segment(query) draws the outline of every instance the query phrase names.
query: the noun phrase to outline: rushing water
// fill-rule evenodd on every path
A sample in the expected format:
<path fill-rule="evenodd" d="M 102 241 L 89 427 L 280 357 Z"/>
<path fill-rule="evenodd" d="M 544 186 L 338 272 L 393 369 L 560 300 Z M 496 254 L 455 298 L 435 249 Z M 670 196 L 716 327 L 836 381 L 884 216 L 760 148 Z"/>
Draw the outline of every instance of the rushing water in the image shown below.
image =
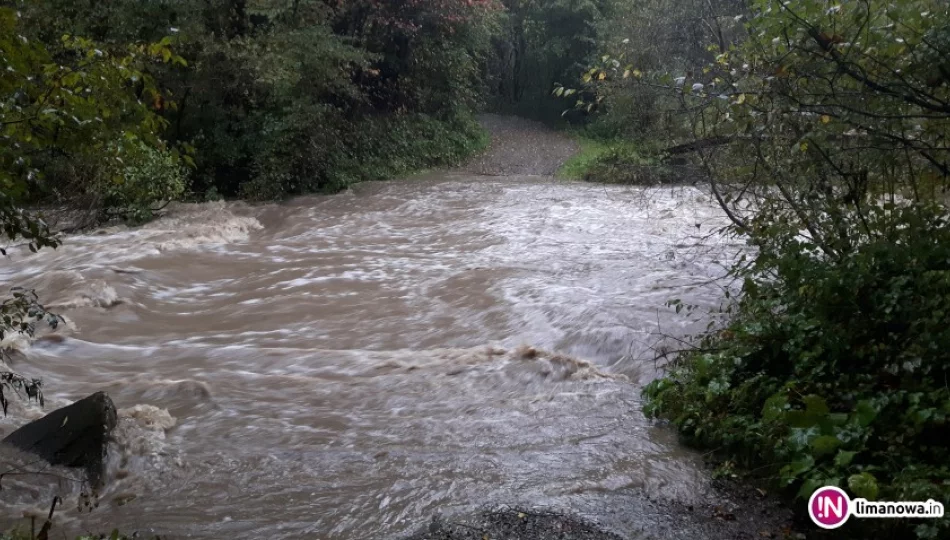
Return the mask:
<path fill-rule="evenodd" d="M 175 208 L 164 218 L 138 229 L 114 228 L 68 239 L 62 248 L 33 255 L 16 249 L 0 269 L 3 282 L 36 287 L 45 301 L 70 320 L 67 327 L 28 346 L 16 358 L 15 369 L 43 379 L 51 407 L 105 389 L 121 410 L 106 488 L 94 513 L 79 513 L 73 504 L 76 486 L 56 519 L 72 530 L 119 528 L 195 537 L 369 539 L 406 533 L 437 512 L 450 513 L 489 503 L 571 504 L 623 491 L 692 501 L 707 488 L 700 466 L 665 430 L 653 427 L 640 413 L 639 387 L 654 375 L 653 350 L 660 332 L 679 336 L 695 328 L 663 305 L 673 296 L 709 307 L 720 302 L 719 278 L 736 248 L 711 233 L 723 223 L 709 197 L 692 188 L 624 188 L 560 182 L 540 177 L 497 178 L 443 173 L 408 180 L 368 184 L 337 196 L 300 198 L 281 205 L 208 204 Z M 4 479 L 0 523 L 47 510 L 53 488 L 40 480 Z M 43 412 L 21 406 L 0 424 L 4 432 Z"/>

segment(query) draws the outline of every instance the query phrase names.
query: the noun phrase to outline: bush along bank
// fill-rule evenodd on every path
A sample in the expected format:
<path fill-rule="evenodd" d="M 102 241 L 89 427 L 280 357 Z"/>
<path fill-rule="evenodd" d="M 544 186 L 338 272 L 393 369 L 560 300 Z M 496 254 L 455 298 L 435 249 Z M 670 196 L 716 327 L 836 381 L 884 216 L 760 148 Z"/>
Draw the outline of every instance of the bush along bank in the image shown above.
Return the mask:
<path fill-rule="evenodd" d="M 700 178 L 688 163 L 672 159 L 657 148 L 655 143 L 598 137 L 593 130 L 584 130 L 574 134 L 581 151 L 567 160 L 557 173 L 558 178 L 608 184 L 651 186 L 694 183 Z"/>
<path fill-rule="evenodd" d="M 939 209 L 887 207 L 871 212 L 868 226 L 882 233 L 836 261 L 807 248 L 790 227 L 770 226 L 767 232 L 772 241 L 757 246 L 761 251 L 752 265 L 733 271 L 743 284 L 741 297 L 728 309 L 730 320 L 721 330 L 706 335 L 694 350 L 677 357 L 666 375 L 645 388 L 646 414 L 670 420 L 688 444 L 715 450 L 719 457 L 782 489 L 794 502 L 796 510 L 804 513 L 808 497 L 819 487 L 831 485 L 847 489 L 854 497 L 891 501 L 939 501 L 950 507 L 950 393 L 947 383 L 950 366 L 950 328 L 946 323 L 950 308 L 950 223 Z M 899 537 L 946 538 L 950 531 L 948 520 L 851 520 L 837 533 L 856 538 L 885 533 Z"/>
<path fill-rule="evenodd" d="M 358 181 L 383 178 L 422 168 L 454 164 L 485 145 L 485 136 L 472 118 L 483 90 L 480 59 L 486 52 L 501 9 L 494 1 L 380 2 L 365 0 L 346 3 L 306 0 L 279 6 L 251 0 L 225 0 L 148 3 L 126 0 L 80 9 L 68 0 L 41 0 L 0 7 L 0 92 L 12 98 L 0 102 L 0 180 L 9 205 L 88 207 L 95 221 L 121 219 L 141 223 L 170 200 L 233 197 L 271 199 L 308 192 L 336 191 Z"/>

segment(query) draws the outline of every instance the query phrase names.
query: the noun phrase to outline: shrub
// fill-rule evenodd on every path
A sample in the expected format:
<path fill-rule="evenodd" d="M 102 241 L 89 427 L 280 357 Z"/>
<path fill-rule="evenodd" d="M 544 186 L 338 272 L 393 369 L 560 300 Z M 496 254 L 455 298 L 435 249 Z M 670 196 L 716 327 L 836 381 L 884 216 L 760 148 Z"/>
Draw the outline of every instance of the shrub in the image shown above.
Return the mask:
<path fill-rule="evenodd" d="M 102 211 L 106 218 L 119 218 L 138 223 L 151 219 L 153 213 L 163 204 L 179 199 L 184 195 L 187 184 L 187 172 L 177 155 L 167 150 L 156 148 L 137 141 L 125 144 L 130 148 L 118 152 L 125 156 L 124 164 L 113 177 L 106 180 L 97 188 L 102 198 Z"/>
<path fill-rule="evenodd" d="M 672 168 L 662 163 L 658 157 L 647 154 L 630 144 L 611 145 L 593 161 L 584 175 L 586 181 L 619 184 L 654 185 L 674 183 L 677 179 Z"/>
<path fill-rule="evenodd" d="M 866 217 L 871 235 L 842 259 L 832 259 L 800 239 L 789 224 L 757 224 L 759 254 L 751 266 L 734 271 L 743 281 L 742 297 L 728 309 L 733 317 L 722 330 L 708 334 L 694 351 L 681 355 L 670 367 L 669 374 L 646 387 L 646 414 L 670 419 L 688 443 L 719 450 L 723 456 L 749 468 L 756 468 L 796 497 L 805 500 L 817 487 L 834 484 L 869 500 L 938 500 L 950 506 L 950 423 L 950 391 L 947 386 L 950 363 L 950 328 L 946 323 L 950 308 L 950 222 L 938 208 L 875 206 Z M 901 531 L 913 528 L 920 539 L 950 533 L 950 522 L 874 521 L 847 527 L 872 526 Z"/>
<path fill-rule="evenodd" d="M 538 1 L 502 0 L 505 10 L 494 38 L 492 52 L 484 58 L 485 77 L 495 109 L 545 121 L 559 121 L 565 104 L 550 93 L 556 84 L 573 80 L 597 50 L 601 40 L 605 38 L 607 21 L 625 15 L 622 6 L 630 3 L 617 0 L 542 0 Z M 577 115 L 571 119 L 582 120 L 584 115 Z"/>

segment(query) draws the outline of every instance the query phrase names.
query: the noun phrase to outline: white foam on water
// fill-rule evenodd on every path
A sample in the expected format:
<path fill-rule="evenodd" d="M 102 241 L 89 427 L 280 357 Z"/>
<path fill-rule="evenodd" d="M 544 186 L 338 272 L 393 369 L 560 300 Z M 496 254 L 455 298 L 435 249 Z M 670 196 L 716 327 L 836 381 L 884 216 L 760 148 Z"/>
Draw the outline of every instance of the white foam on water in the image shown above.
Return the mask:
<path fill-rule="evenodd" d="M 8 283 L 32 283 L 77 324 L 24 348 L 21 368 L 44 379 L 53 404 L 104 389 L 121 409 L 99 514 L 74 516 L 85 530 L 122 525 L 163 528 L 173 536 L 199 532 L 208 536 L 292 538 L 332 532 L 344 540 L 372 538 L 405 526 L 435 508 L 505 500 L 515 495 L 542 500 L 639 489 L 680 500 L 700 499 L 706 483 L 695 459 L 641 417 L 638 384 L 652 376 L 652 363 L 643 359 L 657 339 L 657 327 L 675 333 L 687 327 L 662 304 L 674 295 L 710 307 L 721 299 L 715 281 L 737 246 L 712 232 L 726 223 L 707 194 L 688 188 L 617 188 L 522 178 L 502 180 L 441 175 L 429 181 L 370 184 L 341 197 L 311 197 L 257 208 L 231 202 L 173 206 L 167 216 L 139 228 L 117 227 L 68 239 L 62 248 L 33 255 L 18 253 L 0 271 Z M 276 524 L 294 523 L 307 515 L 306 530 L 277 531 Z M 17 408 L 23 422 L 41 412 Z"/>

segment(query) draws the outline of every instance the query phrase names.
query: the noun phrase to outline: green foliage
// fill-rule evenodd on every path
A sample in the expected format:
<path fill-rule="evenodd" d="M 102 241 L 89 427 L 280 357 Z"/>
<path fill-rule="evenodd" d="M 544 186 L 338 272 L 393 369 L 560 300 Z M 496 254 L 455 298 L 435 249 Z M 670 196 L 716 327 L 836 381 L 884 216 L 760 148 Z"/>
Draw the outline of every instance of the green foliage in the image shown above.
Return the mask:
<path fill-rule="evenodd" d="M 645 185 L 653 185 L 671 183 L 676 179 L 671 168 L 661 163 L 648 144 L 633 142 L 621 139 L 606 140 L 582 136 L 578 138 L 581 150 L 564 164 L 558 172 L 558 176 L 563 178 L 583 180 L 600 183 Z"/>
<path fill-rule="evenodd" d="M 596 52 L 600 41 L 604 40 L 606 23 L 618 14 L 624 2 L 613 0 L 502 0 L 506 9 L 491 54 L 485 60 L 485 77 L 496 109 L 544 120 L 559 119 L 564 105 L 550 93 L 555 83 L 571 81 Z"/>
<path fill-rule="evenodd" d="M 704 65 L 714 58 L 706 47 L 711 43 L 721 44 L 723 48 L 736 41 L 743 32 L 738 20 L 745 11 L 747 2 L 740 0 L 689 0 L 674 2 L 667 0 L 642 0 L 635 2 L 622 2 L 615 5 L 610 16 L 601 25 L 596 54 L 590 54 L 583 66 L 579 67 L 568 77 L 556 81 L 555 95 L 564 98 L 560 100 L 561 109 L 566 116 L 576 116 L 579 112 L 593 117 L 586 128 L 589 134 L 601 138 L 668 139 L 686 134 L 682 120 L 675 115 L 681 104 L 680 96 L 672 95 L 663 85 L 654 85 L 649 79 L 650 73 L 699 73 Z"/>
<path fill-rule="evenodd" d="M 4 97 L 0 104 L 0 200 L 4 201 L 8 223 L 17 221 L 10 209 L 19 203 L 34 202 L 58 193 L 98 195 L 98 186 L 112 180 L 118 181 L 121 173 L 144 144 L 158 151 L 165 146 L 158 135 L 167 123 L 155 110 L 156 104 L 164 104 L 163 96 L 147 72 L 148 66 L 158 63 L 185 64 L 184 60 L 171 51 L 169 39 L 154 43 L 129 44 L 110 48 L 81 37 L 62 35 L 55 42 L 43 43 L 32 34 L 19 13 L 7 8 L 0 8 L 0 93 Z M 14 226 L 7 234 L 38 240 L 46 234 Z M 135 144 L 115 144 L 115 140 L 139 141 Z M 54 244 L 41 240 L 37 247 Z M 33 221 L 43 229 L 42 221 Z M 169 159 L 179 159 L 176 152 Z"/>
<path fill-rule="evenodd" d="M 453 119 L 441 120 L 424 115 L 400 116 L 371 118 L 330 135 L 322 147 L 314 144 L 315 154 L 318 148 L 324 148 L 323 161 L 314 165 L 314 173 L 308 177 L 316 181 L 311 184 L 299 184 L 296 176 L 286 171 L 287 164 L 294 161 L 281 159 L 279 148 L 275 146 L 274 163 L 264 169 L 266 173 L 258 176 L 242 186 L 242 195 L 252 199 L 265 199 L 279 197 L 289 193 L 308 191 L 332 192 L 362 181 L 387 179 L 422 169 L 456 164 L 466 157 L 484 148 L 488 142 L 485 133 L 470 115 L 461 115 Z M 316 167 L 324 167 L 322 172 Z"/>
<path fill-rule="evenodd" d="M 566 161 L 558 171 L 557 176 L 567 179 L 575 180 L 579 180 L 584 178 L 588 171 L 599 158 L 603 154 L 610 148 L 610 143 L 604 141 L 599 139 L 579 135 L 574 137 L 580 147 L 579 151 Z"/>
<path fill-rule="evenodd" d="M 258 196 L 270 198 L 322 189 L 347 152 L 341 133 L 359 121 L 347 114 L 366 99 L 350 76 L 350 71 L 368 69 L 371 56 L 345 43 L 322 25 L 310 28 L 270 30 L 253 37 L 238 37 L 226 42 L 209 41 L 204 44 L 196 63 L 201 68 L 184 82 L 191 90 L 176 120 L 179 136 L 193 140 L 196 148 L 199 177 L 212 179 L 210 185 L 197 183 L 200 190 L 214 188 L 223 195 L 234 196 L 251 189 Z M 267 189 L 243 187 L 248 181 Z"/>
<path fill-rule="evenodd" d="M 15 286 L 12 290 L 12 297 L 4 300 L 0 305 L 0 339 L 7 337 L 12 333 L 22 333 L 30 336 L 34 335 L 36 322 L 45 321 L 54 329 L 59 325 L 61 318 L 46 311 L 39 303 L 35 292 L 31 290 L 26 290 Z"/>
<path fill-rule="evenodd" d="M 150 157 L 148 166 L 135 166 L 139 174 L 156 174 L 161 187 L 142 189 L 124 181 L 130 171 L 109 161 L 128 163 L 134 159 L 116 155 L 110 151 L 138 145 L 114 144 L 130 132 L 166 156 L 180 156 L 183 161 L 195 160 L 191 187 L 198 198 L 245 195 L 274 198 L 298 193 L 339 189 L 355 179 L 374 175 L 354 171 L 361 163 L 395 157 L 423 163 L 434 162 L 426 155 L 407 156 L 387 154 L 388 133 L 376 133 L 368 139 L 359 133 L 391 120 L 402 126 L 434 127 L 431 122 L 396 120 L 405 116 L 439 121 L 439 133 L 460 125 L 455 119 L 468 115 L 480 98 L 479 59 L 488 47 L 498 7 L 492 0 L 458 0 L 381 2 L 366 0 L 344 3 L 314 0 L 277 3 L 259 0 L 196 0 L 147 2 L 124 0 L 80 8 L 67 0 L 44 0 L 21 3 L 22 25 L 32 41 L 49 48 L 65 33 L 87 36 L 89 44 L 109 58 L 119 58 L 122 51 L 141 51 L 127 63 L 138 105 L 151 124 L 132 129 L 129 113 L 109 117 L 126 121 L 123 131 L 102 130 L 88 158 L 59 160 L 45 168 L 57 174 L 43 187 L 54 195 L 80 193 L 105 205 L 101 216 L 139 220 L 148 218 L 155 199 L 181 193 L 178 168 L 168 161 L 158 174 L 159 159 Z M 427 138 L 428 134 L 400 131 L 405 136 Z M 65 59 L 57 44 L 50 57 Z M 420 145 L 403 150 L 424 152 L 431 150 Z M 162 51 L 142 44 L 140 40 L 161 45 Z M 468 146 L 475 141 L 472 131 L 462 131 L 469 137 Z"/>
<path fill-rule="evenodd" d="M 103 197 L 102 210 L 108 218 L 118 217 L 137 224 L 149 220 L 158 206 L 179 199 L 185 194 L 187 181 L 187 172 L 178 155 L 169 151 L 157 149 L 136 140 L 125 143 L 131 146 L 129 150 L 112 150 L 125 156 L 125 160 L 118 175 L 105 181 L 104 185 L 97 188 Z"/>
<path fill-rule="evenodd" d="M 662 163 L 653 155 L 644 153 L 642 149 L 628 143 L 609 147 L 597 157 L 584 174 L 583 179 L 587 181 L 604 183 L 644 185 L 655 185 L 675 183 L 678 179 L 672 168 Z"/>
<path fill-rule="evenodd" d="M 839 260 L 832 260 L 800 238 L 790 223 L 762 223 L 759 255 L 751 265 L 734 273 L 743 283 L 741 299 L 729 309 L 732 318 L 724 328 L 706 336 L 695 350 L 677 358 L 667 376 L 646 387 L 647 415 L 669 418 L 689 443 L 715 449 L 746 467 L 769 472 L 772 480 L 804 500 L 819 486 L 835 485 L 872 500 L 937 500 L 950 505 L 950 452 L 945 443 L 950 434 L 950 393 L 945 385 L 950 367 L 950 332 L 945 321 L 950 309 L 950 224 L 942 207 L 881 205 L 868 210 L 868 227 L 877 232 Z M 906 521 L 878 525 L 903 530 L 914 526 Z M 933 524 L 945 534 L 950 526 L 944 522 Z"/>
<path fill-rule="evenodd" d="M 354 157 L 348 168 L 343 169 L 343 174 L 337 181 L 344 183 L 363 180 L 380 180 L 422 169 L 458 164 L 466 157 L 485 148 L 488 143 L 488 138 L 474 118 L 467 114 L 461 114 L 454 118 L 443 120 L 421 115 L 374 119 L 357 132 L 349 144 Z"/>

